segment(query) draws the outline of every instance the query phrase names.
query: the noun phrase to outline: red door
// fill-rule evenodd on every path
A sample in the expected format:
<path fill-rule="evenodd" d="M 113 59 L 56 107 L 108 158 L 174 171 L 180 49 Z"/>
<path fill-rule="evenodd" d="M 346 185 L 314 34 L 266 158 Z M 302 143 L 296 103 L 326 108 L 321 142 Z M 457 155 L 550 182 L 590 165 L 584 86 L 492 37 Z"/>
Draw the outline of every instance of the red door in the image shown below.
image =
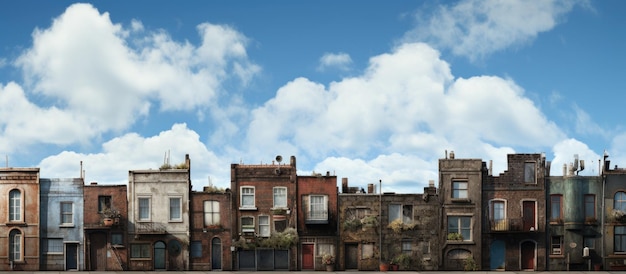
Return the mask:
<path fill-rule="evenodd" d="M 303 244 L 302 247 L 302 269 L 314 269 L 314 245 L 312 244 Z"/>
<path fill-rule="evenodd" d="M 522 243 L 521 248 L 521 270 L 534 270 L 535 266 L 535 245 L 532 241 L 527 241 Z"/>

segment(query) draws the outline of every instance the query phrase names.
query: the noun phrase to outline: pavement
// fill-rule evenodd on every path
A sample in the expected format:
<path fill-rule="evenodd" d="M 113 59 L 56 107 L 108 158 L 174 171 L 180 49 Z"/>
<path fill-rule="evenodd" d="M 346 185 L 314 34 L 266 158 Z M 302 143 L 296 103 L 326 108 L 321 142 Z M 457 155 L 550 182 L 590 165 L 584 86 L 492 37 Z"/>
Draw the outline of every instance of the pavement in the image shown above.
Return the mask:
<path fill-rule="evenodd" d="M 108 274 L 112 273 L 127 274 L 139 274 L 159 272 L 165 272 L 169 274 L 216 274 L 215 272 L 222 274 L 259 274 L 259 272 L 272 273 L 289 273 L 294 272 L 302 274 L 320 274 L 320 272 L 339 273 L 358 272 L 359 274 L 376 273 L 382 273 L 379 271 L 71 271 L 72 274 Z M 459 271 L 389 271 L 395 274 L 431 274 L 454 273 L 490 274 L 527 274 L 534 272 L 532 271 L 473 271 L 469 272 Z M 549 273 L 586 274 L 623 274 L 626 272 L 620 271 L 536 271 L 533 273 L 538 273 L 544 274 Z M 21 274 L 67 274 L 67 271 L 17 271 Z"/>

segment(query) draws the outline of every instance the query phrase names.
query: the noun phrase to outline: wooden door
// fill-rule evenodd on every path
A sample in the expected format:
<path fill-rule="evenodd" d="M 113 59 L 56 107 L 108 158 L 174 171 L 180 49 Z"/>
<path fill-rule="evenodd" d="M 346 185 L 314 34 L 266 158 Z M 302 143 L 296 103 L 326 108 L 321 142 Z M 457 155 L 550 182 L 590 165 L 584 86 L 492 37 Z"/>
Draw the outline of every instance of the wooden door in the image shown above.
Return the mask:
<path fill-rule="evenodd" d="M 535 202 L 533 201 L 523 201 L 523 230 L 525 231 L 536 230 L 537 228 L 535 222 Z"/>
<path fill-rule="evenodd" d="M 534 270 L 535 268 L 535 246 L 534 242 L 528 241 L 522 243 L 521 248 L 521 270 Z"/>
<path fill-rule="evenodd" d="M 314 269 L 314 245 L 312 244 L 303 244 L 302 247 L 302 269 Z"/>
<path fill-rule="evenodd" d="M 221 253 L 222 248 L 221 241 L 219 238 L 216 237 L 212 239 L 211 252 L 211 268 L 214 270 L 218 270 L 222 268 L 222 251 Z"/>
<path fill-rule="evenodd" d="M 166 249 L 165 243 L 164 243 L 160 241 L 155 243 L 154 248 L 154 269 L 157 270 L 164 270 L 166 267 L 165 262 L 166 258 L 165 247 Z"/>
<path fill-rule="evenodd" d="M 65 270 L 79 270 L 78 265 L 78 244 L 72 243 L 70 243 L 65 245 Z"/>
<path fill-rule="evenodd" d="M 89 250 L 90 254 L 89 256 L 90 264 L 90 270 L 99 271 L 105 271 L 107 266 L 106 263 L 107 258 L 106 255 L 106 250 L 107 234 L 103 233 L 91 233 L 89 237 L 90 246 Z"/>
<path fill-rule="evenodd" d="M 345 268 L 346 270 L 351 269 L 358 269 L 358 244 L 346 244 L 345 247 Z"/>

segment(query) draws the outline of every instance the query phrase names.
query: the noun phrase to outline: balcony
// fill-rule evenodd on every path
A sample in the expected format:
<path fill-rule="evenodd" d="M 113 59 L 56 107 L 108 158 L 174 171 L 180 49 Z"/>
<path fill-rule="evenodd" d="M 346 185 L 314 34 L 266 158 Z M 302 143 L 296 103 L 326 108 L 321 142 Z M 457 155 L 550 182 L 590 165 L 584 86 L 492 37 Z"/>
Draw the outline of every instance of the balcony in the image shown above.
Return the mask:
<path fill-rule="evenodd" d="M 313 210 L 311 211 L 306 211 L 305 214 L 305 223 L 308 224 L 328 224 L 329 222 L 329 212 L 326 210 Z"/>
<path fill-rule="evenodd" d="M 490 219 L 489 222 L 490 231 L 493 233 L 499 233 L 520 232 L 535 232 L 537 228 L 534 221 L 526 221 L 523 219 L 514 219 L 510 218 L 508 219 L 502 219 L 498 220 Z"/>
<path fill-rule="evenodd" d="M 161 223 L 149 222 L 142 222 L 140 223 L 135 223 L 135 230 L 137 234 L 165 234 L 167 233 L 165 225 Z"/>

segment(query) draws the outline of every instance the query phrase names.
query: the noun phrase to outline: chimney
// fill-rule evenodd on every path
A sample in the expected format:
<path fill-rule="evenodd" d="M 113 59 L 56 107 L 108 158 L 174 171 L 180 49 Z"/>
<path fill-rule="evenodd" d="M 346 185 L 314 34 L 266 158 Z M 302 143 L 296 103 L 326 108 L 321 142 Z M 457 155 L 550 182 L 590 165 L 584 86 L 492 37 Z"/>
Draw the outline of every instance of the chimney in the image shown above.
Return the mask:
<path fill-rule="evenodd" d="M 342 178 L 342 193 L 348 193 L 348 178 Z"/>
<path fill-rule="evenodd" d="M 374 184 L 370 183 L 369 185 L 368 183 L 367 193 L 369 194 L 373 194 L 374 192 Z"/>
<path fill-rule="evenodd" d="M 450 151 L 449 158 L 451 159 L 455 159 L 455 155 L 454 151 Z"/>
<path fill-rule="evenodd" d="M 488 174 L 489 176 L 493 175 L 493 161 L 491 160 L 489 160 L 489 167 Z"/>

